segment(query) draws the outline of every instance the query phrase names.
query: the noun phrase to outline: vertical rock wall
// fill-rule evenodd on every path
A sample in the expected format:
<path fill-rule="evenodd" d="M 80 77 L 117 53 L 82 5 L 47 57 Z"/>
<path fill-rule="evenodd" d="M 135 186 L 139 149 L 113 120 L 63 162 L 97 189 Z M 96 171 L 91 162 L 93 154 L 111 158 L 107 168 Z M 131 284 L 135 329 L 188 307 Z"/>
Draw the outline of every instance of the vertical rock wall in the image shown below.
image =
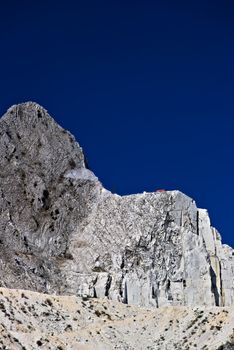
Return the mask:
<path fill-rule="evenodd" d="M 220 305 L 233 305 L 234 291 L 233 279 L 234 273 L 232 248 L 222 244 L 219 233 L 212 227 L 206 210 L 197 208 L 195 203 L 192 199 L 178 191 L 170 191 L 139 194 L 121 197 L 106 190 L 91 171 L 86 168 L 84 154 L 72 135 L 59 127 L 43 108 L 34 103 L 25 103 L 11 108 L 0 121 L 0 280 L 1 286 L 13 288 L 23 288 L 50 293 L 84 295 L 101 298 L 105 297 L 125 303 L 156 307 L 168 305 Z"/>

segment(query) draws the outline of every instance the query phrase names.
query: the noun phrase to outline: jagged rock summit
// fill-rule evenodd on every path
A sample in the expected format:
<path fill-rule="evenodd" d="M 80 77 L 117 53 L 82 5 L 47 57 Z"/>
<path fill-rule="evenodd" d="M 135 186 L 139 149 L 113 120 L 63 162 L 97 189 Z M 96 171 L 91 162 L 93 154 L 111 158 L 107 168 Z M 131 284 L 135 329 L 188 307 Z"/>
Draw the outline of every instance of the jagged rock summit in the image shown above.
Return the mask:
<path fill-rule="evenodd" d="M 47 111 L 35 103 L 29 102 L 11 107 L 0 121 L 0 245 L 1 249 L 0 272 L 1 287 L 20 288 L 49 293 L 83 295 L 101 298 L 105 297 L 131 304 L 157 307 L 171 305 L 187 305 L 226 306 L 234 304 L 234 254 L 232 248 L 222 244 L 219 233 L 212 227 L 206 210 L 197 208 L 194 201 L 179 191 L 170 191 L 138 194 L 121 197 L 106 190 L 86 164 L 82 149 L 71 134 L 63 129 L 48 115 Z"/>

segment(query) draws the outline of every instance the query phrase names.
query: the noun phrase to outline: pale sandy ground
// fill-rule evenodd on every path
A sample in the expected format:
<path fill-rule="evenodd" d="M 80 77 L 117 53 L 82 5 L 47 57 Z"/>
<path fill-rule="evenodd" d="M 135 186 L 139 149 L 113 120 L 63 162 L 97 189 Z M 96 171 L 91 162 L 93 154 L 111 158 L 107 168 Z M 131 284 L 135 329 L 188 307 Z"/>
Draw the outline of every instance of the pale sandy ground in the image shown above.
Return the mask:
<path fill-rule="evenodd" d="M 184 307 L 168 307 L 157 309 L 145 309 L 114 302 L 104 299 L 84 299 L 71 296 L 53 296 L 22 290 L 13 290 L 0 288 L 0 350 L 29 350 L 33 349 L 70 350 L 109 350 L 113 349 L 132 350 L 174 349 L 183 350 L 197 349 L 210 350 L 234 349 L 234 339 L 233 335 L 234 325 L 234 307 L 211 307 L 207 308 L 201 307 L 192 308 Z"/>

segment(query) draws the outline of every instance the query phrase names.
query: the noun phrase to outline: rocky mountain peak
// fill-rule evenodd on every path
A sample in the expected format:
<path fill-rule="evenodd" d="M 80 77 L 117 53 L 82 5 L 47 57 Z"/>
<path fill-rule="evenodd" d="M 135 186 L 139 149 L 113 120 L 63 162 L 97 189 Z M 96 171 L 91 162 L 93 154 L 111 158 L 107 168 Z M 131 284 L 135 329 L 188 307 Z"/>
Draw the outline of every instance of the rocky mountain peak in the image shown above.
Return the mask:
<path fill-rule="evenodd" d="M 232 248 L 222 245 L 220 235 L 211 225 L 207 211 L 196 207 L 195 201 L 178 191 L 169 191 L 137 194 L 122 197 L 105 190 L 92 171 L 86 168 L 83 151 L 72 135 L 60 127 L 49 115 L 45 109 L 33 102 L 28 102 L 10 108 L 0 121 L 0 239 L 1 251 L 0 278 L 1 286 L 12 288 L 23 288 L 41 292 L 101 298 L 105 297 L 125 303 L 155 307 L 171 305 L 232 305 L 234 300 L 234 287 L 233 283 L 234 267 Z"/>
<path fill-rule="evenodd" d="M 32 101 L 28 101 L 23 103 L 17 104 L 12 106 L 8 109 L 6 114 L 7 116 L 12 115 L 16 117 L 22 116 L 20 117 L 25 118 L 27 113 L 29 118 L 33 118 L 36 115 L 38 115 L 39 119 L 44 118 L 50 119 L 53 120 L 48 114 L 45 108 L 38 104 L 38 103 Z"/>
<path fill-rule="evenodd" d="M 55 161 L 59 161 L 60 165 L 66 160 L 71 162 L 70 158 L 74 157 L 72 163 L 77 163 L 72 166 L 75 167 L 84 167 L 84 158 L 82 150 L 73 136 L 58 125 L 50 116 L 45 109 L 36 103 L 32 102 L 28 102 L 12 106 L 0 120 L 1 126 L 1 140 L 4 134 L 7 142 L 10 146 L 16 145 L 24 151 L 20 158 L 23 159 L 22 156 L 36 158 L 44 163 L 48 166 L 53 166 L 52 161 L 52 157 Z M 7 153 L 11 153 L 9 149 Z"/>
<path fill-rule="evenodd" d="M 1 119 L 1 123 L 5 122 L 9 129 L 9 131 L 15 127 L 19 127 L 20 129 L 24 128 L 25 132 L 30 131 L 32 136 L 34 136 L 33 129 L 40 129 L 40 132 L 44 134 L 48 133 L 51 137 L 51 131 L 54 127 L 58 126 L 54 120 L 47 112 L 43 107 L 38 104 L 34 102 L 26 102 L 20 104 L 11 106 L 7 111 L 5 115 Z M 30 136 L 29 132 L 27 136 Z"/>

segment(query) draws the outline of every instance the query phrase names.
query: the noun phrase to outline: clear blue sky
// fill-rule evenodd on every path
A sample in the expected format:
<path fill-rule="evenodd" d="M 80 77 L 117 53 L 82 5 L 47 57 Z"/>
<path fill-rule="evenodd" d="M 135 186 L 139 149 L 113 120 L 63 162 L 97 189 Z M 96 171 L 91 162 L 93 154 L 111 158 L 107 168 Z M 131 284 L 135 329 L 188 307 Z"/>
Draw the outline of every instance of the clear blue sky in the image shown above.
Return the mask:
<path fill-rule="evenodd" d="M 1 3 L 0 40 L 1 50 L 0 79 L 0 110 L 2 115 L 11 104 L 32 100 L 42 104 L 59 123 L 74 134 L 86 153 L 90 167 L 109 190 L 122 194 L 152 191 L 158 188 L 179 189 L 195 199 L 198 206 L 209 209 L 213 224 L 221 231 L 224 242 L 234 246 L 233 210 L 234 190 L 233 184 L 234 172 L 233 156 L 234 148 L 234 5 L 233 0 L 213 1 L 138 0 L 78 1 L 9 1 Z"/>

